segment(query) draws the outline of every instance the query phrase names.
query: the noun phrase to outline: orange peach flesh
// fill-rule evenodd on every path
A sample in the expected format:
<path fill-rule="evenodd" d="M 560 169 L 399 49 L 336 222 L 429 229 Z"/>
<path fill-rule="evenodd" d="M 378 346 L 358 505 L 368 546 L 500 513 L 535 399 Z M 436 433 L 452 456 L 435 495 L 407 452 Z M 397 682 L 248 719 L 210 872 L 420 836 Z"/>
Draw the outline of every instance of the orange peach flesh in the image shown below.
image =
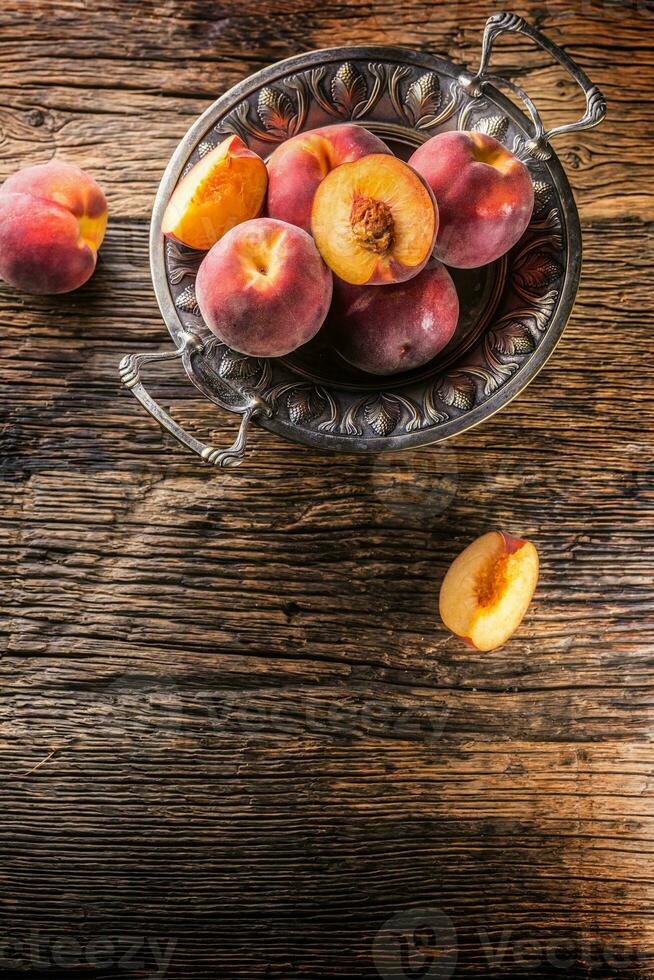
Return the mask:
<path fill-rule="evenodd" d="M 513 538 L 500 532 L 489 532 L 473 542 L 452 563 L 441 586 L 439 605 L 441 617 L 446 627 L 458 636 L 468 641 L 479 650 L 488 651 L 501 646 L 519 626 L 531 601 L 538 579 L 538 558 L 536 550 L 530 542 Z"/>
<path fill-rule="evenodd" d="M 267 173 L 264 162 L 237 137 L 230 137 L 200 160 L 180 183 L 172 195 L 162 222 L 163 233 L 190 247 L 201 250 L 208 250 L 229 230 L 244 221 L 257 217 L 262 211 L 267 185 Z"/>
<path fill-rule="evenodd" d="M 419 272 L 431 252 L 437 227 L 437 213 L 432 196 L 425 184 L 406 164 L 396 158 L 380 154 L 370 154 L 354 162 L 341 165 L 330 172 L 317 188 L 312 211 L 312 231 L 320 252 L 334 273 L 346 282 L 356 285 L 401 281 Z"/>

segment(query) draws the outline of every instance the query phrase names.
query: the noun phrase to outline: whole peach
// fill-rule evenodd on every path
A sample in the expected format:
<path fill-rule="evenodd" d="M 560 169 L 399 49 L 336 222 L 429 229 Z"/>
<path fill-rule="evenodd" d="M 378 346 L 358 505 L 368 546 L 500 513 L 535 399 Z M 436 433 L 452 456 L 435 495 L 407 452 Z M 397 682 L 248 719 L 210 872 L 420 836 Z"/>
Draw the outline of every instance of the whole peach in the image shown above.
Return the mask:
<path fill-rule="evenodd" d="M 494 138 L 482 133 L 458 131 L 437 134 L 416 150 L 409 161 L 410 165 L 425 178 L 435 195 L 439 211 L 439 227 L 434 255 L 447 265 L 462 268 L 474 268 L 490 263 L 508 251 L 522 236 L 532 215 L 534 200 L 533 182 L 526 166 Z"/>
<path fill-rule="evenodd" d="M 208 253 L 201 264 L 196 281 L 196 296 L 202 314 L 211 331 L 233 349 L 248 355 L 266 357 L 284 355 L 307 342 L 318 332 L 328 312 L 332 294 L 332 275 L 322 260 L 310 235 L 296 226 L 274 219 L 260 218 L 247 221 L 230 230 Z"/>
<path fill-rule="evenodd" d="M 384 375 L 412 369 L 429 361 L 445 347 L 455 331 L 459 310 L 458 296 L 450 275 L 440 262 L 433 260 L 424 270 L 409 281 L 385 286 L 353 286 L 335 278 L 333 307 L 329 328 L 329 339 L 344 359 L 354 366 L 373 374 Z"/>
<path fill-rule="evenodd" d="M 348 123 L 332 125 L 298 134 L 280 145 L 267 160 L 268 176 L 267 215 L 296 225 L 307 231 L 311 231 L 311 212 L 314 196 L 318 186 L 326 175 L 337 166 L 354 161 L 368 154 L 390 154 L 390 150 L 379 137 L 357 125 Z"/>
<path fill-rule="evenodd" d="M 0 277 L 13 286 L 26 292 L 37 294 L 63 293 L 76 289 L 89 279 L 95 268 L 98 250 L 103 239 L 107 222 L 107 203 L 103 192 L 93 178 L 73 163 L 53 162 L 26 168 L 9 177 L 0 189 Z"/>

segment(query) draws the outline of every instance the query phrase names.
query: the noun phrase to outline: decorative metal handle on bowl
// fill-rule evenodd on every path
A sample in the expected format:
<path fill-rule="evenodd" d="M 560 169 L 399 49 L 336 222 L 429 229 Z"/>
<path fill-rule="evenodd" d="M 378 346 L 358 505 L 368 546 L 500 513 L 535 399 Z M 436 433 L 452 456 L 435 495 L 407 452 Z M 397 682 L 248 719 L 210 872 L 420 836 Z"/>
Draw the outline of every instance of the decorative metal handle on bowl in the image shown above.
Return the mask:
<path fill-rule="evenodd" d="M 152 397 L 141 382 L 140 371 L 142 366 L 151 363 L 181 359 L 185 366 L 193 356 L 202 352 L 203 348 L 202 342 L 194 333 L 185 332 L 181 346 L 173 351 L 161 353 L 127 354 L 122 360 L 119 367 L 121 381 L 132 393 L 151 416 L 183 445 L 200 456 L 206 463 L 220 467 L 240 465 L 245 454 L 248 430 L 251 421 L 259 414 L 271 416 L 272 410 L 260 396 L 243 385 L 222 378 L 221 383 L 238 401 L 230 406 L 230 410 L 242 416 L 237 438 L 229 448 L 222 450 L 200 441 L 185 431 Z"/>
<path fill-rule="evenodd" d="M 606 112 L 605 99 L 597 86 L 593 84 L 583 70 L 560 48 L 536 28 L 527 23 L 522 17 L 511 13 L 503 12 L 492 15 L 487 21 L 483 36 L 481 60 L 477 74 L 472 77 L 464 75 L 459 82 L 471 97 L 476 98 L 482 95 L 485 83 L 507 88 L 515 93 L 525 104 L 534 125 L 534 133 L 526 146 L 527 152 L 536 159 L 545 160 L 551 156 L 550 140 L 559 134 L 592 128 L 601 122 Z M 546 130 L 534 103 L 522 88 L 510 81 L 487 71 L 494 42 L 502 34 L 508 32 L 518 33 L 528 37 L 549 54 L 567 71 L 583 90 L 586 98 L 586 112 L 580 120 Z"/>

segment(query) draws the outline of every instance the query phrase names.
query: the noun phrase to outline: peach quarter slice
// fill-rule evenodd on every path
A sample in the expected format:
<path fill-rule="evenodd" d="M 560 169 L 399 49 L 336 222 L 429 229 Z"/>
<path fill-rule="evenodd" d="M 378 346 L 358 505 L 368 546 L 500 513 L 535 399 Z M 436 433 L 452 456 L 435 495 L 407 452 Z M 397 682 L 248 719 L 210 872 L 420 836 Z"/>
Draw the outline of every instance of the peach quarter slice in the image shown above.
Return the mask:
<path fill-rule="evenodd" d="M 407 281 L 424 269 L 433 249 L 438 225 L 438 212 L 434 198 L 426 182 L 406 164 L 391 155 L 370 154 L 350 163 L 343 164 L 330 172 L 317 188 L 312 209 L 312 231 L 320 253 L 327 264 L 338 277 L 353 285 L 378 285 Z"/>
<path fill-rule="evenodd" d="M 534 544 L 494 530 L 476 539 L 456 558 L 448 570 L 441 586 L 439 602 L 440 615 L 444 624 L 450 631 L 481 651 L 490 651 L 504 644 L 519 626 L 529 606 L 537 584 L 539 568 L 538 556 Z"/>
<path fill-rule="evenodd" d="M 228 231 L 242 222 L 258 217 L 262 213 L 267 187 L 267 171 L 263 160 L 246 146 L 238 136 L 234 135 L 225 140 L 217 147 L 205 155 L 180 182 L 171 197 L 163 217 L 162 230 L 165 235 L 195 249 L 208 251 Z"/>

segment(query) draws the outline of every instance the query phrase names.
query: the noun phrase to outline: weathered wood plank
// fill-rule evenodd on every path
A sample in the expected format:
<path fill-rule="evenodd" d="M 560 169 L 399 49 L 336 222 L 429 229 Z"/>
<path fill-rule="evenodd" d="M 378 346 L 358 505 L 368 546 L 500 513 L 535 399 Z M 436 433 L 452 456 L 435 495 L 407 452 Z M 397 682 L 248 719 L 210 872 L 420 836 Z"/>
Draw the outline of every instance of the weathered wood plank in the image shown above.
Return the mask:
<path fill-rule="evenodd" d="M 16 162 L 41 162 L 55 154 L 76 159 L 106 185 L 115 214 L 146 217 L 166 160 L 188 127 L 207 104 L 245 75 L 271 61 L 311 48 L 356 43 L 393 43 L 435 52 L 456 62 L 473 65 L 478 60 L 482 24 L 495 7 L 491 3 L 459 2 L 451 16 L 435 16 L 431 4 L 417 2 L 405 5 L 358 3 L 316 6 L 299 0 L 272 18 L 257 7 L 228 2 L 213 15 L 204 4 L 185 4 L 183 14 L 177 3 L 146 4 L 121 1 L 121 16 L 111 18 L 112 30 L 106 31 L 107 4 L 94 4 L 80 17 L 76 6 L 51 9 L 47 18 L 29 16 L 32 5 L 23 1 L 0 17 L 0 55 L 3 65 L 0 93 L 0 124 L 5 138 L 0 146 L 0 178 L 14 170 Z M 654 25 L 654 13 L 645 5 L 594 8 L 590 3 L 584 17 L 575 18 L 566 3 L 549 3 L 539 25 L 564 47 L 602 85 L 612 113 L 601 130 L 561 138 L 558 148 L 587 217 L 639 216 L 652 221 L 654 190 L 650 133 L 654 119 L 650 100 L 643 97 L 643 70 L 654 70 L 648 38 Z M 583 101 L 573 82 L 527 41 L 508 36 L 496 46 L 496 65 L 534 93 L 548 123 L 571 122 L 581 114 Z M 124 125 L 131 118 L 144 120 L 143 128 Z M 62 39 L 54 49 L 49 37 L 59 32 Z M 607 33 L 613 44 L 607 60 Z M 630 170 L 628 181 L 623 174 L 626 159 Z"/>
<path fill-rule="evenodd" d="M 0 284 L 3 340 L 0 356 L 0 822 L 0 975 L 104 976 L 235 977 L 389 977 L 431 966 L 420 949 L 401 964 L 398 933 L 412 944 L 415 923 L 394 916 L 418 908 L 440 908 L 456 929 L 457 976 L 649 977 L 654 969 L 652 765 L 654 525 L 651 320 L 653 287 L 651 104 L 653 10 L 644 3 L 525 4 L 518 9 L 571 53 L 606 92 L 610 114 L 601 129 L 561 140 L 561 155 L 579 203 L 584 232 L 584 274 L 576 308 L 561 344 L 537 380 L 503 412 L 453 443 L 400 457 L 325 456 L 255 430 L 247 465 L 227 474 L 204 468 L 167 438 L 118 384 L 116 366 L 123 353 L 169 344 L 148 279 L 147 221 L 160 175 L 177 140 L 212 98 L 263 64 L 314 47 L 350 43 L 401 43 L 474 65 L 479 57 L 480 27 L 496 5 L 462 0 L 456 4 L 283 1 L 275 6 L 238 2 L 8 0 L 0 11 L 0 179 L 20 165 L 61 155 L 91 169 L 108 190 L 113 218 L 95 278 L 78 293 L 58 298 L 22 297 Z M 443 571 L 460 546 L 493 525 L 524 532 L 539 544 L 543 571 L 533 609 L 517 637 L 500 652 L 482 655 L 461 646 L 439 626 L 435 600 Z M 549 123 L 575 119 L 582 101 L 560 71 L 521 39 L 506 37 L 498 44 L 495 64 L 534 94 Z M 203 402 L 172 366 L 149 374 L 158 397 L 184 425 L 222 445 L 231 438 L 235 422 Z"/>

